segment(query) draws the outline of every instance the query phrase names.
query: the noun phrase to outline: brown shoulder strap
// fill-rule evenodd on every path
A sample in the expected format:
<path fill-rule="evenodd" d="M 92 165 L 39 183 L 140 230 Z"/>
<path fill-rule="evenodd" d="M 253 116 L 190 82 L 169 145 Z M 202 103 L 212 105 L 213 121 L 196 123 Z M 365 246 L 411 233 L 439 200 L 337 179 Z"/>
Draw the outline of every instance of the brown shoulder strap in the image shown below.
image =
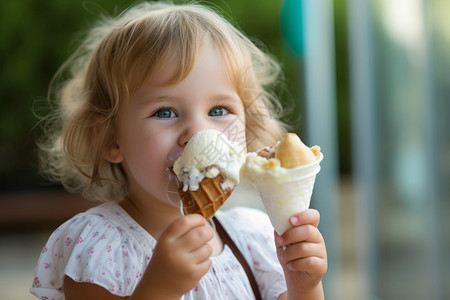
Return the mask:
<path fill-rule="evenodd" d="M 217 232 L 224 242 L 229 247 L 244 269 L 246 273 L 250 283 L 255 296 L 256 300 L 262 300 L 255 278 L 250 267 L 240 251 L 234 242 L 220 223 L 216 217 L 213 217 L 213 220 L 216 227 Z"/>

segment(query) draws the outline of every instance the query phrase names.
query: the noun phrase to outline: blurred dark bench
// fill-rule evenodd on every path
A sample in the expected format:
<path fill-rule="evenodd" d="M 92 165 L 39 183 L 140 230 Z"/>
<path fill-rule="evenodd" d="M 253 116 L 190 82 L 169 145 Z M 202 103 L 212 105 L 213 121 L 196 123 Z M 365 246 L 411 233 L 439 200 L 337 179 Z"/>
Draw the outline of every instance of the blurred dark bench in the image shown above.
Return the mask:
<path fill-rule="evenodd" d="M 98 204 L 99 203 L 83 199 L 80 195 L 71 194 L 61 189 L 36 189 L 38 190 L 12 191 L 6 191 L 0 192 L 0 232 L 26 231 L 55 229 L 59 225 L 74 215 Z"/>

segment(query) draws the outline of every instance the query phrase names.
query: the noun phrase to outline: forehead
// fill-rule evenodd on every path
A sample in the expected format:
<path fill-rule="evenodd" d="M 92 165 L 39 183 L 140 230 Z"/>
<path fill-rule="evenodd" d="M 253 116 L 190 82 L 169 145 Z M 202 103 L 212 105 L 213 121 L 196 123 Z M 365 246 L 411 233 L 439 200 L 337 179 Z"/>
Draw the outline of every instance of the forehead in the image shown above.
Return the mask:
<path fill-rule="evenodd" d="M 218 64 L 220 63 L 228 77 L 236 85 L 236 79 L 231 75 L 234 74 L 230 65 L 227 61 L 227 57 L 224 53 L 223 49 L 219 48 L 216 44 L 208 40 L 204 40 L 203 42 L 196 45 L 189 51 L 182 53 L 176 49 L 172 50 L 168 49 L 159 60 L 148 63 L 144 57 L 136 60 L 134 71 L 130 73 L 129 81 L 134 86 L 129 91 L 134 92 L 145 83 L 151 81 L 153 86 L 168 86 L 180 83 L 189 76 L 195 66 L 198 65 L 199 60 L 206 60 L 205 63 Z M 214 51 L 214 55 L 210 54 Z"/>
<path fill-rule="evenodd" d="M 197 54 L 192 67 L 181 80 L 172 80 L 178 71 L 182 70 L 179 65 L 178 61 L 169 62 L 153 72 L 132 95 L 132 98 L 138 99 L 145 95 L 152 94 L 152 98 L 169 97 L 194 98 L 203 98 L 208 95 L 206 98 L 213 98 L 217 99 L 234 98 L 239 99 L 236 86 L 229 76 L 224 60 L 219 50 L 213 44 L 204 44 L 199 50 Z"/>

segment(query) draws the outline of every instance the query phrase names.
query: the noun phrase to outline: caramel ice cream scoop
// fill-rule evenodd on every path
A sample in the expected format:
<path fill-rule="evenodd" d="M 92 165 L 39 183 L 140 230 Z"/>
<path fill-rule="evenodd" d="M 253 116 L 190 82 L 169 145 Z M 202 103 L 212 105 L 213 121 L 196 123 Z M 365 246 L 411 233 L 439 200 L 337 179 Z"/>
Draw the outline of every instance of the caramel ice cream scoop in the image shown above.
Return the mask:
<path fill-rule="evenodd" d="M 320 151 L 320 146 L 315 146 L 312 148 L 307 147 L 300 139 L 295 133 L 288 133 L 281 140 L 276 148 L 275 154 L 275 158 L 279 160 L 281 167 L 288 168 L 288 169 L 295 168 L 299 166 L 310 164 L 316 160 L 316 156 Z"/>

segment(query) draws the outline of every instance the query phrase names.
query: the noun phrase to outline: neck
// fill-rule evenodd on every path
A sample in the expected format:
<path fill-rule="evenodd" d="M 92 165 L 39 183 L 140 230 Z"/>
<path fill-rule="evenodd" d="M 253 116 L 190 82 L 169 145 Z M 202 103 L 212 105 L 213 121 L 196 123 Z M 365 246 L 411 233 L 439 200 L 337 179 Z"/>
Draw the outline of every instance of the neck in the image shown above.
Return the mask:
<path fill-rule="evenodd" d="M 166 203 L 161 200 L 151 200 L 144 202 L 133 201 L 132 196 L 128 196 L 123 200 L 119 204 L 135 221 L 157 240 L 165 229 L 170 223 L 181 215 L 180 212 L 179 207 Z"/>

